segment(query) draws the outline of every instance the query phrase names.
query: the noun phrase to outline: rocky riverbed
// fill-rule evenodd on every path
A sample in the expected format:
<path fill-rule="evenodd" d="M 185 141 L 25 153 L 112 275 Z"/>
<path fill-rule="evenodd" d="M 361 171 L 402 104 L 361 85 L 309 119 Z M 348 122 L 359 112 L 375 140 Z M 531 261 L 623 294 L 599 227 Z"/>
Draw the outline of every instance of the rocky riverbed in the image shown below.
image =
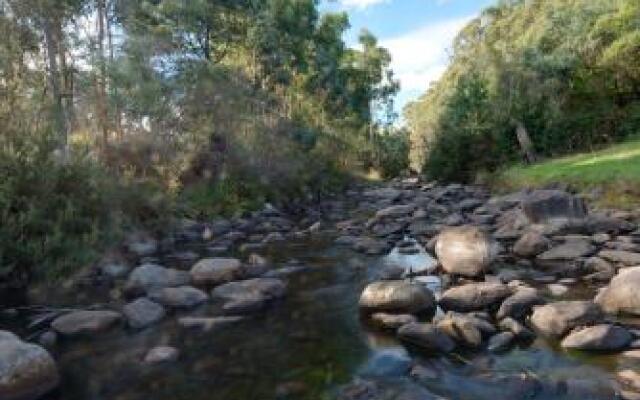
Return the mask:
<path fill-rule="evenodd" d="M 0 315 L 0 398 L 9 400 L 188 399 L 196 400 L 267 399 L 415 400 L 430 399 L 640 399 L 640 316 L 640 212 L 590 209 L 583 198 L 559 189 L 525 191 L 496 197 L 480 186 L 443 185 L 407 179 L 376 186 L 360 185 L 291 216 L 270 206 L 242 218 L 184 222 L 167 238 L 155 238 L 143 233 L 132 234 L 119 250 L 55 288 L 37 288 L 25 293 L 4 295 Z"/>

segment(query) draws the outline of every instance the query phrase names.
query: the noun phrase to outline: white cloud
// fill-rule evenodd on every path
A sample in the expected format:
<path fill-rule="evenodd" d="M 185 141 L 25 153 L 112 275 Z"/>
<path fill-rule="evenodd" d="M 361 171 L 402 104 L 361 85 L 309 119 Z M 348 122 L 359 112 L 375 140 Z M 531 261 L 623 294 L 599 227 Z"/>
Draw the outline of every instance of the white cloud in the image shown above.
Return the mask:
<path fill-rule="evenodd" d="M 341 4 L 346 8 L 351 8 L 364 9 L 374 5 L 385 3 L 389 2 L 391 0 L 341 0 Z"/>
<path fill-rule="evenodd" d="M 469 16 L 434 23 L 394 38 L 382 40 L 381 45 L 387 48 L 392 56 L 392 67 L 400 81 L 403 92 L 423 92 L 427 90 L 430 84 L 440 78 L 449 63 L 447 51 L 451 46 L 456 35 L 473 17 Z"/>

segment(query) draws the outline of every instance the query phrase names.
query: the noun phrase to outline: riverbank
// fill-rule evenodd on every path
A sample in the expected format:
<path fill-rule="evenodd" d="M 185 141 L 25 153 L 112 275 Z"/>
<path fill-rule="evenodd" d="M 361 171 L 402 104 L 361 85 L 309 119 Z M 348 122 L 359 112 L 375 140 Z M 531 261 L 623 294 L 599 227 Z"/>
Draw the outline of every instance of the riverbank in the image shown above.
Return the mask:
<path fill-rule="evenodd" d="M 298 210 L 295 215 L 271 206 L 242 217 L 204 221 L 184 221 L 178 229 L 162 238 L 142 233 L 131 235 L 116 252 L 58 287 L 33 289 L 22 298 L 3 298 L 0 327 L 19 335 L 0 342 L 12 350 L 15 357 L 6 361 L 0 392 L 10 399 L 35 399 L 47 392 L 46 400 L 157 399 L 313 399 L 367 400 L 448 398 L 465 399 L 527 398 L 537 399 L 638 398 L 637 351 L 640 347 L 640 320 L 627 314 L 640 314 L 640 304 L 626 285 L 637 285 L 635 267 L 640 264 L 640 212 L 588 208 L 583 199 L 562 190 L 516 192 L 497 196 L 480 186 L 444 185 L 408 179 L 379 184 L 354 184 L 343 193 Z"/>
<path fill-rule="evenodd" d="M 498 174 L 494 183 L 495 188 L 502 191 L 512 191 L 527 187 L 540 187 L 560 183 L 571 186 L 585 193 L 591 194 L 592 200 L 602 206 L 632 209 L 637 206 L 640 201 L 640 140 L 633 140 L 596 151 L 582 153 L 570 156 L 553 159 L 529 166 L 514 166 Z"/>

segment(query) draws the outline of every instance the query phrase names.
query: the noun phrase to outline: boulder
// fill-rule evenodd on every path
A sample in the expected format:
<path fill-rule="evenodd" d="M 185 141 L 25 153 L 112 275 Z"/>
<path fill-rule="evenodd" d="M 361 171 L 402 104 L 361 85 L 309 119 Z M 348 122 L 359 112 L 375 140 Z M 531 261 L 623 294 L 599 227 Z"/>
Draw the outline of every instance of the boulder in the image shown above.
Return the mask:
<path fill-rule="evenodd" d="M 525 287 L 521 288 L 518 288 L 514 294 L 506 298 L 501 305 L 496 315 L 499 320 L 506 317 L 511 317 L 515 319 L 522 319 L 529 314 L 533 306 L 537 305 L 541 305 L 545 303 L 544 299 L 539 294 L 537 290 L 532 288 Z"/>
<path fill-rule="evenodd" d="M 530 231 L 521 236 L 519 240 L 514 244 L 513 251 L 516 255 L 526 258 L 534 257 L 549 249 L 551 244 L 550 240 L 540 233 L 535 231 Z"/>
<path fill-rule="evenodd" d="M 439 330 L 437 327 L 432 324 L 420 323 L 411 323 L 405 325 L 398 329 L 397 333 L 400 340 L 410 343 L 430 352 L 439 352 L 448 353 L 454 350 L 456 346 L 455 342 L 447 335 Z"/>
<path fill-rule="evenodd" d="M 187 272 L 163 267 L 155 264 L 143 264 L 132 271 L 124 287 L 126 292 L 133 295 L 147 293 L 159 289 L 167 287 L 172 287 L 185 285 L 190 282 L 190 277 Z"/>
<path fill-rule="evenodd" d="M 448 289 L 442 295 L 440 299 L 439 304 L 443 309 L 464 312 L 479 310 L 492 306 L 511 295 L 511 291 L 508 286 L 497 282 L 483 282 L 479 283 L 470 283 Z"/>
<path fill-rule="evenodd" d="M 483 231 L 476 227 L 470 226 L 460 226 L 446 229 L 438 235 L 435 251 L 438 258 L 443 268 L 447 273 L 471 277 L 477 276 L 483 273 L 493 260 L 495 256 L 495 245 L 488 235 Z"/>
<path fill-rule="evenodd" d="M 50 326 L 58 333 L 65 336 L 92 335 L 106 331 L 120 321 L 122 315 L 116 311 L 77 311 L 66 314 L 55 319 Z"/>
<path fill-rule="evenodd" d="M 563 336 L 572 329 L 578 326 L 597 324 L 603 317 L 602 311 L 598 305 L 590 301 L 560 301 L 542 306 L 535 307 L 531 320 L 532 326 L 538 331 L 544 335 L 549 337 L 558 338 Z"/>
<path fill-rule="evenodd" d="M 581 350 L 604 351 L 612 351 L 624 349 L 633 339 L 631 333 L 622 327 L 608 324 L 602 324 L 583 328 L 579 328 L 571 332 L 561 343 L 563 348 Z"/>
<path fill-rule="evenodd" d="M 559 190 L 535 190 L 527 195 L 522 201 L 521 205 L 524 213 L 531 223 L 544 223 L 550 220 L 557 219 L 579 219 L 587 216 L 587 208 L 583 199 L 563 191 Z"/>
<path fill-rule="evenodd" d="M 17 336 L 5 331 L 0 331 L 0 398 L 4 400 L 37 400 L 58 386 L 59 382 L 59 375 L 57 367 L 51 355 L 42 347 L 21 341 Z"/>
<path fill-rule="evenodd" d="M 621 269 L 618 273 L 604 289 L 595 297 L 595 302 L 599 304 L 605 312 L 613 314 L 624 313 L 640 315 L 640 266 Z"/>
<path fill-rule="evenodd" d="M 436 308 L 436 303 L 435 298 L 429 289 L 422 285 L 405 281 L 380 281 L 369 284 L 364 290 L 361 295 L 359 303 L 361 310 L 367 313 L 383 312 L 392 313 L 421 314 L 426 314 L 430 315 L 434 313 Z"/>
<path fill-rule="evenodd" d="M 516 320 L 510 317 L 506 317 L 498 322 L 498 326 L 503 330 L 510 332 L 515 336 L 513 337 L 523 340 L 527 340 L 532 339 L 536 336 L 532 331 Z"/>
<path fill-rule="evenodd" d="M 176 287 L 164 288 L 150 293 L 149 297 L 153 300 L 167 307 L 182 308 L 192 308 L 205 303 L 208 299 L 207 294 L 201 290 L 190 286 L 182 286 Z"/>
<path fill-rule="evenodd" d="M 130 327 L 134 329 L 141 329 L 147 327 L 156 323 L 163 319 L 165 315 L 164 307 L 156 303 L 145 297 L 141 297 L 123 307 L 123 313 Z"/>
<path fill-rule="evenodd" d="M 233 258 L 206 258 L 199 261 L 191 268 L 190 273 L 193 283 L 197 285 L 217 285 L 245 278 L 244 277 L 244 270 L 240 260 Z"/>

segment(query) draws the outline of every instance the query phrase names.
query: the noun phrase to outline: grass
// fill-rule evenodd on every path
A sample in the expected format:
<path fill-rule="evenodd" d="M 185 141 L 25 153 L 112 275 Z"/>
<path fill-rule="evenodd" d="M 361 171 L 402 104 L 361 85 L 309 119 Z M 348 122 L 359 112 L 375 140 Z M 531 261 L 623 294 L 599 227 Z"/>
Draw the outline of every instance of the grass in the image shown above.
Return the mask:
<path fill-rule="evenodd" d="M 565 183 L 583 192 L 595 190 L 601 191 L 601 195 L 597 196 L 596 203 L 602 206 L 624 208 L 638 207 L 640 203 L 640 138 L 608 147 L 601 150 L 553 159 L 529 166 L 518 165 L 510 167 L 498 174 L 495 180 L 495 186 L 500 189 L 509 190 L 527 187 L 540 187 L 555 183 Z"/>

